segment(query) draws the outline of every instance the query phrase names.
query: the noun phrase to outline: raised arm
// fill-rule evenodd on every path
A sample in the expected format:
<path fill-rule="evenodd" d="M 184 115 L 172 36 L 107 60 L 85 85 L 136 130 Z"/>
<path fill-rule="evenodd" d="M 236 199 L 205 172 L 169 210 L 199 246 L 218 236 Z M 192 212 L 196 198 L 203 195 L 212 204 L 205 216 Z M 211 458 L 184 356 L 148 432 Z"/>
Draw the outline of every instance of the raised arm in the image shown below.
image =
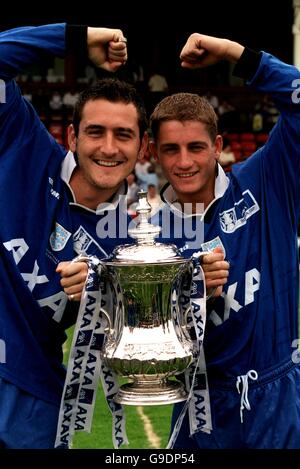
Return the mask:
<path fill-rule="evenodd" d="M 126 39 L 121 30 L 117 29 L 101 28 L 88 27 L 87 32 L 87 42 L 89 59 L 97 66 L 109 71 L 115 71 L 122 65 L 126 63 L 127 59 L 127 52 Z"/>
<path fill-rule="evenodd" d="M 260 150 L 260 156 L 265 162 L 262 169 L 269 172 L 267 176 L 272 184 L 273 188 L 278 190 L 278 198 L 283 199 L 282 178 L 284 174 L 287 182 L 286 198 L 283 203 L 283 207 L 290 207 L 296 203 L 293 213 L 297 213 L 300 208 L 300 193 L 299 189 L 300 167 L 299 163 L 300 133 L 300 71 L 294 66 L 283 62 L 272 55 L 262 51 L 256 52 L 233 41 L 194 33 L 188 39 L 182 50 L 180 57 L 183 67 L 194 69 L 208 66 L 214 64 L 223 59 L 236 63 L 233 71 L 234 75 L 244 79 L 248 85 L 256 90 L 271 96 L 281 115 L 273 129 L 267 142 Z M 258 169 L 252 166 L 254 173 L 252 177 L 249 167 L 244 168 L 248 173 L 250 179 L 255 177 L 255 173 Z M 276 166 L 277 171 L 273 171 Z"/>
<path fill-rule="evenodd" d="M 263 52 L 258 53 L 247 48 L 236 42 L 226 39 L 213 37 L 197 33 L 193 33 L 189 37 L 181 52 L 180 57 L 182 67 L 192 69 L 203 68 L 216 63 L 222 60 L 228 60 L 229 62 L 236 63 L 234 74 L 246 80 L 249 85 L 253 86 L 257 90 L 271 95 L 276 105 L 282 114 L 291 113 L 296 114 L 300 114 L 300 71 L 294 66 L 283 62 L 270 54 Z"/>
<path fill-rule="evenodd" d="M 64 57 L 71 53 L 76 57 L 89 57 L 95 65 L 106 70 L 114 71 L 127 61 L 127 52 L 126 41 L 121 30 L 61 24 L 52 24 L 34 27 L 22 27 L 9 30 L 0 33 L 0 78 L 1 82 L 0 97 L 0 122 L 5 124 L 1 127 L 1 141 L 7 155 L 10 144 L 14 152 L 9 156 L 10 160 L 16 154 L 15 149 L 23 146 L 25 141 L 29 144 L 28 135 L 37 139 L 37 132 L 33 135 L 32 131 L 33 127 L 37 130 L 40 126 L 40 120 L 26 100 L 22 99 L 20 91 L 14 79 L 19 74 L 29 65 L 42 63 L 50 57 Z M 0 143 L 0 157 L 3 158 L 4 152 Z"/>
<path fill-rule="evenodd" d="M 234 63 L 238 61 L 244 51 L 244 47 L 238 43 L 227 39 L 218 38 L 200 34 L 198 33 L 193 33 L 189 37 L 180 54 L 181 63 L 182 67 L 193 69 L 206 67 L 214 64 L 224 59 Z"/>
<path fill-rule="evenodd" d="M 0 78 L 7 81 L 13 78 L 18 74 L 28 65 L 36 63 L 48 56 L 53 56 L 64 57 L 68 52 L 79 54 L 86 53 L 96 66 L 109 71 L 114 71 L 127 61 L 127 52 L 126 41 L 122 32 L 120 29 L 99 28 L 93 27 L 77 26 L 62 24 L 52 24 L 34 27 L 25 27 L 17 28 L 2 32 L 0 35 Z"/>

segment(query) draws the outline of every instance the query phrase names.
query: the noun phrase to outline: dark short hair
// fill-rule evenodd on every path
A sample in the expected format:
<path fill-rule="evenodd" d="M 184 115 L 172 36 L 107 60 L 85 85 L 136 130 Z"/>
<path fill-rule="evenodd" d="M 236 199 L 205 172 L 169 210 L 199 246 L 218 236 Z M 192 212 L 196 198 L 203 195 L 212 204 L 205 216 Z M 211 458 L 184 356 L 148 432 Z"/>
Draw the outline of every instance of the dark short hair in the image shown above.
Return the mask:
<path fill-rule="evenodd" d="M 81 92 L 74 107 L 73 118 L 73 125 L 76 137 L 78 136 L 79 130 L 79 125 L 82 118 L 83 108 L 88 101 L 93 101 L 99 99 L 104 99 L 111 102 L 122 102 L 126 104 L 132 103 L 135 107 L 137 111 L 140 137 L 141 139 L 143 137 L 144 133 L 147 129 L 147 117 L 144 103 L 134 87 L 128 83 L 114 78 L 105 78 L 90 86 Z"/>
<path fill-rule="evenodd" d="M 180 121 L 198 121 L 204 124 L 213 143 L 219 131 L 217 125 L 218 120 L 217 116 L 213 108 L 205 98 L 196 94 L 188 93 L 178 93 L 166 97 L 159 103 L 156 106 L 150 117 L 150 126 L 154 140 L 157 140 L 159 129 L 162 122 L 173 120 Z"/>

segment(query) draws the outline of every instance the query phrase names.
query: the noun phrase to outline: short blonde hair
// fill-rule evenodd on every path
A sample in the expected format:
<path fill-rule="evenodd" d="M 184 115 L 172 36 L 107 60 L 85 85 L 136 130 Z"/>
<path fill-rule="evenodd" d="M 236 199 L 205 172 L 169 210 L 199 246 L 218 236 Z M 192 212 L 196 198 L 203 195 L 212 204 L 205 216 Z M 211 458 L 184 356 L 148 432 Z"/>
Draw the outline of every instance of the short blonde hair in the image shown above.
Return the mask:
<path fill-rule="evenodd" d="M 218 118 L 213 108 L 205 98 L 196 94 L 188 93 L 176 93 L 163 99 L 160 103 L 157 104 L 150 118 L 150 125 L 154 141 L 156 141 L 161 123 L 167 121 L 173 120 L 180 121 L 198 121 L 204 124 L 212 142 L 214 142 L 218 133 Z"/>

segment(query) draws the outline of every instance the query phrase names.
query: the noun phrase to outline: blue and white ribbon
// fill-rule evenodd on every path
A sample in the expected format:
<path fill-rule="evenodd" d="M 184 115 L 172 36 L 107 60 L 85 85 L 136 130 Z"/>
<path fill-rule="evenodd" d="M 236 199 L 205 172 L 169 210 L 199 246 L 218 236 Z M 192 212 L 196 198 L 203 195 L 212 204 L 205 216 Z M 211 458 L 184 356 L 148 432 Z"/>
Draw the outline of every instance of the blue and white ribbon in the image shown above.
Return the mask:
<path fill-rule="evenodd" d="M 113 398 L 119 388 L 116 375 L 105 367 L 99 355 L 105 339 L 105 331 L 109 325 L 107 318 L 103 313 L 110 298 L 103 280 L 103 264 L 96 257 L 88 257 L 84 258 L 79 256 L 78 260 L 85 260 L 88 265 L 88 272 L 77 320 L 75 327 L 59 415 L 55 447 L 63 448 L 71 445 L 75 431 L 85 431 L 90 432 L 98 383 L 101 378 L 106 399 L 113 416 L 113 441 L 116 449 L 123 443 L 128 444 L 125 428 L 125 420 L 122 406 L 113 402 Z"/>
<path fill-rule="evenodd" d="M 192 278 L 190 291 L 187 291 L 184 284 L 181 290 L 181 294 L 179 298 L 182 314 L 186 315 L 190 306 L 190 313 L 187 319 L 193 326 L 190 330 L 192 338 L 194 342 L 194 359 L 191 365 L 185 372 L 185 383 L 188 393 L 188 397 L 175 424 L 173 431 L 168 444 L 167 448 L 172 448 L 176 441 L 184 418 L 187 411 L 189 415 L 190 433 L 191 435 L 199 431 L 210 433 L 212 428 L 209 392 L 203 344 L 206 320 L 206 294 L 205 279 L 200 260 L 203 253 L 195 253 L 192 258 L 191 268 L 192 270 Z"/>

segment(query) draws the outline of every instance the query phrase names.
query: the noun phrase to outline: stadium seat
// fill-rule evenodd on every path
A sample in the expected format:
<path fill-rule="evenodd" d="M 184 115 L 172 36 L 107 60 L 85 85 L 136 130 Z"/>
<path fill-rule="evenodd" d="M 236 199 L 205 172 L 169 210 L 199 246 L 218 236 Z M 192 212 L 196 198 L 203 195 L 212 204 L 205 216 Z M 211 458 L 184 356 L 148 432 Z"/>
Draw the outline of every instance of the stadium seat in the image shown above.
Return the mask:
<path fill-rule="evenodd" d="M 243 153 L 243 160 L 247 159 L 249 157 L 253 154 L 253 151 L 245 150 Z"/>
<path fill-rule="evenodd" d="M 242 133 L 240 136 L 240 141 L 242 142 L 246 141 L 250 142 L 255 141 L 255 137 L 253 133 L 248 132 L 246 133 Z"/>
<path fill-rule="evenodd" d="M 232 141 L 230 144 L 231 148 L 233 152 L 236 151 L 240 151 L 242 147 L 240 143 L 237 141 Z"/>
<path fill-rule="evenodd" d="M 63 144 L 63 127 L 61 124 L 51 123 L 48 129 L 51 134 L 56 140 L 59 144 Z"/>
<path fill-rule="evenodd" d="M 255 137 L 256 142 L 261 146 L 268 140 L 268 134 L 266 133 L 258 133 Z"/>
<path fill-rule="evenodd" d="M 230 142 L 239 140 L 239 134 L 235 133 L 227 133 L 223 135 L 223 137 L 228 139 Z"/>
<path fill-rule="evenodd" d="M 233 152 L 237 163 L 238 162 L 242 160 L 243 153 L 242 155 L 242 152 L 240 150 L 233 150 Z"/>
<path fill-rule="evenodd" d="M 256 151 L 257 147 L 256 143 L 253 141 L 242 141 L 241 144 L 241 148 L 245 155 L 245 152 L 252 152 Z"/>

